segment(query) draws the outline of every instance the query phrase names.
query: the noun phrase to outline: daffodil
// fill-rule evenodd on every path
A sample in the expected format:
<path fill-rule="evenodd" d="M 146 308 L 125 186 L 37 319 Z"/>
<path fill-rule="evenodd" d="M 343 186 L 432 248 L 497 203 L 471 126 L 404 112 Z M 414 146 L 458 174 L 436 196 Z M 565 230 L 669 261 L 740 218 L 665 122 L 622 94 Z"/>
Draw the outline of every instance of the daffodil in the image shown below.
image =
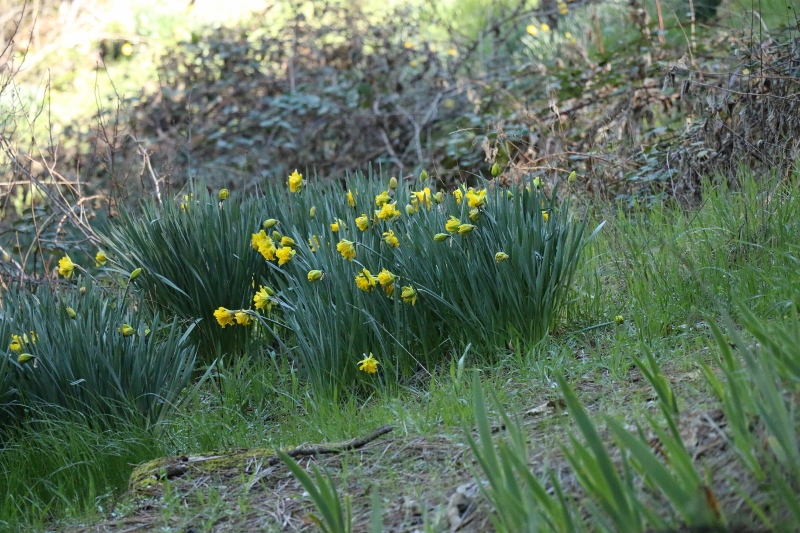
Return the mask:
<path fill-rule="evenodd" d="M 570 184 L 574 183 L 577 179 L 577 176 L 576 171 L 573 171 L 569 174 L 567 182 Z"/>
<path fill-rule="evenodd" d="M 454 216 L 450 216 L 448 221 L 446 222 L 445 227 L 446 230 L 451 233 L 456 233 L 461 225 L 461 221 Z"/>
<path fill-rule="evenodd" d="M 423 169 L 420 173 L 419 178 L 420 182 L 424 182 L 428 179 L 428 175 L 427 171 Z"/>
<path fill-rule="evenodd" d="M 437 233 L 434 237 L 434 241 L 439 242 L 443 242 L 449 238 L 451 236 L 445 233 Z"/>
<path fill-rule="evenodd" d="M 380 364 L 379 361 L 374 358 L 371 352 L 368 357 L 358 362 L 358 369 L 369 374 L 375 374 L 377 371 L 377 366 Z"/>
<path fill-rule="evenodd" d="M 36 358 L 31 354 L 29 353 L 22 353 L 17 357 L 17 362 L 20 364 L 25 364 L 29 362 L 31 360 Z"/>
<path fill-rule="evenodd" d="M 264 229 L 269 229 L 275 226 L 279 222 L 277 219 L 271 218 L 266 220 L 265 220 L 262 225 Z"/>
<path fill-rule="evenodd" d="M 108 258 L 106 254 L 102 250 L 97 252 L 95 258 L 98 267 L 99 266 L 103 266 L 107 264 Z"/>
<path fill-rule="evenodd" d="M 424 205 L 428 211 L 431 209 L 432 203 L 432 198 L 430 188 L 426 187 L 421 191 L 415 192 L 411 191 L 412 197 L 412 202 L 420 205 Z"/>
<path fill-rule="evenodd" d="M 539 189 L 542 185 L 542 181 L 541 177 L 538 176 L 532 180 L 532 184 L 535 188 Z"/>
<path fill-rule="evenodd" d="M 337 251 L 339 251 L 343 258 L 352 261 L 356 256 L 356 252 L 355 247 L 353 242 L 345 239 L 342 239 L 337 245 Z"/>
<path fill-rule="evenodd" d="M 357 218 L 356 217 L 355 222 L 359 230 L 363 231 L 367 231 L 369 227 L 369 221 L 366 215 L 367 214 L 363 214 Z"/>
<path fill-rule="evenodd" d="M 399 241 L 392 230 L 383 233 L 382 235 L 386 244 L 393 248 L 399 247 L 400 245 Z"/>
<path fill-rule="evenodd" d="M 453 194 L 456 199 L 457 204 L 461 204 L 463 197 L 463 192 L 459 189 L 454 189 Z"/>
<path fill-rule="evenodd" d="M 262 230 L 258 233 L 252 234 L 251 245 L 255 249 L 267 260 L 271 261 L 275 259 L 276 248 L 271 237 L 266 235 L 266 231 Z"/>
<path fill-rule="evenodd" d="M 412 306 L 415 305 L 417 298 L 417 292 L 413 287 L 409 286 L 404 286 L 406 287 L 402 287 L 401 298 L 406 303 L 410 303 Z"/>
<path fill-rule="evenodd" d="M 291 192 L 295 193 L 300 191 L 303 185 L 303 177 L 296 170 L 289 176 L 288 183 Z"/>
<path fill-rule="evenodd" d="M 622 325 L 620 324 L 624 323 L 624 317 L 620 315 L 617 315 L 615 318 L 615 323 L 618 325 Z"/>
<path fill-rule="evenodd" d="M 495 259 L 497 263 L 502 262 L 508 259 L 509 255 L 501 251 L 502 252 L 497 252 L 495 255 Z"/>
<path fill-rule="evenodd" d="M 121 328 L 117 328 L 122 334 L 125 337 L 132 336 L 135 332 L 134 328 L 131 326 L 127 324 L 122 324 Z"/>
<path fill-rule="evenodd" d="M 395 189 L 398 187 L 398 181 L 396 177 L 391 177 L 389 183 L 389 188 L 394 190 Z"/>
<path fill-rule="evenodd" d="M 418 208 L 411 204 L 407 204 L 405 207 L 405 210 L 408 216 L 411 216 L 415 214 L 418 210 Z"/>
<path fill-rule="evenodd" d="M 473 208 L 477 208 L 485 206 L 487 193 L 486 188 L 480 191 L 476 191 L 471 187 L 466 194 L 468 201 L 468 205 Z"/>
<path fill-rule="evenodd" d="M 67 307 L 66 310 L 67 313 L 71 320 L 72 319 L 76 319 L 77 315 L 76 311 L 72 308 L 71 307 Z"/>
<path fill-rule="evenodd" d="M 401 216 L 400 212 L 396 209 L 396 203 L 385 203 L 377 213 L 377 217 L 382 220 L 392 219 L 397 218 Z"/>
<path fill-rule="evenodd" d="M 354 208 L 355 206 L 355 202 L 353 193 L 351 191 L 347 191 L 347 198 L 348 204 L 349 206 Z"/>
<path fill-rule="evenodd" d="M 346 229 L 345 225 L 341 219 L 337 219 L 336 221 L 330 224 L 331 231 L 335 233 L 340 232 L 338 231 L 342 228 Z"/>
<path fill-rule="evenodd" d="M 383 191 L 375 197 L 375 203 L 377 207 L 381 207 L 389 202 L 390 202 L 391 198 L 388 193 L 388 191 Z"/>
<path fill-rule="evenodd" d="M 311 239 L 307 240 L 310 247 L 311 252 L 316 252 L 318 247 L 320 246 L 319 241 L 316 235 L 313 235 Z"/>
<path fill-rule="evenodd" d="M 9 346 L 10 350 L 20 353 L 26 341 L 20 336 L 12 333 L 12 341 Z"/>
<path fill-rule="evenodd" d="M 218 197 L 220 201 L 224 201 L 228 198 L 229 194 L 229 190 L 225 188 L 224 188 L 219 191 L 218 196 Z"/>
<path fill-rule="evenodd" d="M 311 218 L 315 218 L 316 210 L 316 206 L 312 206 L 309 211 L 309 217 Z"/>
<path fill-rule="evenodd" d="M 470 220 L 470 221 L 475 222 L 480 218 L 480 211 L 478 208 L 474 208 L 472 209 L 471 209 L 468 216 Z"/>
<path fill-rule="evenodd" d="M 545 223 L 549 221 L 549 215 L 548 211 L 544 210 L 542 212 L 542 216 Z"/>
<path fill-rule="evenodd" d="M 296 246 L 296 242 L 291 238 L 287 236 L 283 236 L 280 242 L 281 246 L 285 247 L 289 247 Z"/>
<path fill-rule="evenodd" d="M 436 202 L 438 204 L 442 203 L 444 196 L 442 191 L 437 191 L 433 196 L 433 198 Z"/>
<path fill-rule="evenodd" d="M 244 326 L 249 326 L 252 322 L 252 317 L 248 314 L 246 310 L 240 310 L 235 312 L 234 316 L 237 324 Z"/>
<path fill-rule="evenodd" d="M 380 271 L 377 277 L 378 277 L 378 281 L 383 288 L 387 296 L 390 297 L 392 296 L 394 289 L 394 285 L 396 278 L 396 276 L 385 268 Z"/>
<path fill-rule="evenodd" d="M 214 316 L 222 328 L 224 329 L 226 325 L 231 325 L 231 326 L 235 324 L 235 312 L 227 309 L 223 307 L 221 307 L 214 311 Z"/>
<path fill-rule="evenodd" d="M 324 273 L 320 270 L 312 270 L 308 272 L 307 277 L 308 281 L 312 282 L 321 280 L 324 276 Z"/>
<path fill-rule="evenodd" d="M 72 261 L 68 255 L 66 255 L 60 259 L 59 264 L 58 270 L 59 274 L 67 278 L 71 277 L 75 267 L 74 263 Z"/>
<path fill-rule="evenodd" d="M 356 276 L 355 280 L 357 287 L 363 291 L 368 292 L 372 292 L 374 289 L 378 281 L 378 277 L 371 275 L 370 271 L 365 268 Z"/>
<path fill-rule="evenodd" d="M 290 261 L 296 253 L 296 251 L 288 246 L 284 246 L 277 250 L 275 254 L 278 259 L 278 265 L 280 266 Z"/>
<path fill-rule="evenodd" d="M 275 293 L 271 289 L 267 287 L 261 286 L 258 292 L 254 296 L 253 300 L 256 308 L 266 311 L 268 314 L 272 308 L 277 302 L 270 297 Z M 215 311 L 215 317 L 217 314 Z"/>
<path fill-rule="evenodd" d="M 475 226 L 471 224 L 461 224 L 458 229 L 458 233 L 461 235 L 464 235 L 469 233 L 474 230 L 476 226 Z"/>

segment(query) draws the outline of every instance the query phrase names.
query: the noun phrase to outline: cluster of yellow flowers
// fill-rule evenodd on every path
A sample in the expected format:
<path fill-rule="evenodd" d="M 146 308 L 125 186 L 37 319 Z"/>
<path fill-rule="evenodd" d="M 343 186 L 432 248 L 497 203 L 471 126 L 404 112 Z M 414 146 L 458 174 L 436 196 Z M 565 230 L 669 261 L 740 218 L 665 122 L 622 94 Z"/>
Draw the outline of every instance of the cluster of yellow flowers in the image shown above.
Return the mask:
<path fill-rule="evenodd" d="M 248 326 L 253 323 L 254 318 L 258 316 L 254 311 L 247 309 L 231 310 L 221 306 L 212 314 L 223 329 L 227 326 L 236 324 L 244 326 Z M 261 285 L 259 289 L 255 294 L 253 298 L 254 306 L 257 309 L 262 310 L 269 314 L 275 306 L 279 305 L 278 300 L 274 298 L 275 293 L 273 289 Z"/>
<path fill-rule="evenodd" d="M 262 229 L 257 233 L 252 234 L 251 243 L 252 247 L 256 250 L 268 261 L 273 261 L 277 258 L 279 266 L 289 262 L 296 254 L 296 250 L 294 249 L 297 245 L 293 239 L 287 236 L 282 236 L 275 230 L 271 236 L 266 234 L 266 230 Z M 270 228 L 278 222 L 273 219 L 268 219 L 264 224 L 265 228 Z M 275 246 L 275 240 L 279 243 L 280 247 Z"/>

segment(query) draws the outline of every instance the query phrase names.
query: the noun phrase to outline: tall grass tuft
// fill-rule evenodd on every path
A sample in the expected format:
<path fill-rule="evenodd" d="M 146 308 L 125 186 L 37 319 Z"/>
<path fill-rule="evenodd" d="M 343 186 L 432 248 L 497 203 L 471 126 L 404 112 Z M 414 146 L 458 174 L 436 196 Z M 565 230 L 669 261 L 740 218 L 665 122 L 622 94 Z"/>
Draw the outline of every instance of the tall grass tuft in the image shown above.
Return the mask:
<path fill-rule="evenodd" d="M 126 486 L 132 465 L 151 459 L 167 452 L 157 434 L 122 419 L 117 420 L 113 429 L 92 428 L 72 410 L 50 407 L 44 411 L 31 409 L 27 420 L 20 426 L 3 433 L 0 457 L 0 530 L 9 531 L 52 529 L 54 521 L 75 517 L 85 519 L 96 514 L 110 511 L 115 499 Z"/>

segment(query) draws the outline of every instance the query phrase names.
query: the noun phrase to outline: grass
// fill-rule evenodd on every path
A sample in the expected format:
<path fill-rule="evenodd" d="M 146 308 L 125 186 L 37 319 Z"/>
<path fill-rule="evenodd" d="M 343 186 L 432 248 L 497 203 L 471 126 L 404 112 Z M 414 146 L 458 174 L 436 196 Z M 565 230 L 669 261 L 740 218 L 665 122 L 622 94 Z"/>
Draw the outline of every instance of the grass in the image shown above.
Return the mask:
<path fill-rule="evenodd" d="M 462 520 L 464 531 L 536 531 L 539 524 L 558 530 L 580 529 L 584 517 L 591 516 L 590 529 L 677 527 L 681 525 L 780 526 L 799 513 L 791 504 L 798 472 L 796 358 L 790 356 L 800 330 L 797 315 L 800 299 L 795 238 L 798 232 L 796 177 L 786 180 L 747 180 L 732 190 L 706 185 L 703 203 L 691 209 L 663 206 L 593 214 L 609 223 L 585 251 L 557 329 L 535 345 L 514 342 L 490 354 L 470 346 L 388 388 L 354 395 L 341 390 L 334 399 L 318 394 L 293 364 L 269 349 L 251 350 L 248 356 L 222 359 L 169 417 L 147 431 L 124 427 L 110 432 L 43 416 L 3 438 L 0 527 L 42 529 L 98 521 L 109 527 L 126 520 L 165 530 L 301 530 L 307 514 L 339 520 L 334 500 L 349 505 L 355 529 L 441 531 Z M 189 455 L 246 448 L 285 449 L 304 443 L 335 442 L 362 436 L 389 422 L 394 432 L 356 451 L 299 462 L 328 470 L 303 481 L 318 485 L 325 513 L 306 495 L 311 492 L 283 467 L 266 467 L 255 459 L 164 480 L 149 493 L 150 509 L 137 512 L 133 495 L 121 496 L 132 464 L 167 455 Z M 503 506 L 515 491 L 528 503 L 512 511 Z M 762 485 L 764 477 L 775 480 L 774 490 Z M 608 500 L 609 482 L 619 485 Z"/>

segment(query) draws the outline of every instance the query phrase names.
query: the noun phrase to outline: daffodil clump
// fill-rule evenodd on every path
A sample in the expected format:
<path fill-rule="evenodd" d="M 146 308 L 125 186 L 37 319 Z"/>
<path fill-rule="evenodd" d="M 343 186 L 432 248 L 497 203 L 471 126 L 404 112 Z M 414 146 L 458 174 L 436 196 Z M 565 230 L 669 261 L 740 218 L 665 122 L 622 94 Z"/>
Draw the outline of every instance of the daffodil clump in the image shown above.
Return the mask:
<path fill-rule="evenodd" d="M 269 183 L 263 197 L 232 200 L 235 194 L 219 195 L 210 202 L 196 197 L 190 216 L 180 210 L 183 220 L 171 230 L 181 234 L 170 242 L 187 243 L 195 240 L 183 232 L 188 218 L 207 230 L 213 244 L 202 248 L 190 259 L 170 261 L 171 275 L 157 269 L 161 256 L 148 256 L 148 278 L 141 288 L 168 295 L 173 285 L 180 290 L 169 303 L 170 310 L 195 300 L 204 302 L 183 317 L 197 322 L 203 338 L 215 338 L 225 351 L 243 351 L 250 340 L 273 343 L 275 335 L 321 386 L 344 385 L 378 374 L 399 377 L 440 362 L 451 347 L 469 343 L 492 351 L 506 344 L 509 331 L 535 342 L 553 326 L 560 299 L 568 285 L 580 247 L 580 231 L 571 231 L 564 210 L 541 193 L 542 181 L 533 179 L 514 192 L 476 180 L 452 188 L 425 172 L 401 179 L 349 177 L 343 185 L 337 180 L 307 182 L 297 170 L 284 179 Z M 381 366 L 366 365 L 375 372 L 359 369 L 361 353 L 370 354 Z M 144 254 L 105 247 L 117 260 Z M 157 242 L 165 231 L 155 227 L 149 239 Z M 503 170 L 497 164 L 490 173 L 499 175 Z M 170 284 L 154 285 L 160 278 L 170 280 Z M 154 213 L 148 220 L 164 221 Z M 239 244 L 229 249 L 231 238 Z"/>

